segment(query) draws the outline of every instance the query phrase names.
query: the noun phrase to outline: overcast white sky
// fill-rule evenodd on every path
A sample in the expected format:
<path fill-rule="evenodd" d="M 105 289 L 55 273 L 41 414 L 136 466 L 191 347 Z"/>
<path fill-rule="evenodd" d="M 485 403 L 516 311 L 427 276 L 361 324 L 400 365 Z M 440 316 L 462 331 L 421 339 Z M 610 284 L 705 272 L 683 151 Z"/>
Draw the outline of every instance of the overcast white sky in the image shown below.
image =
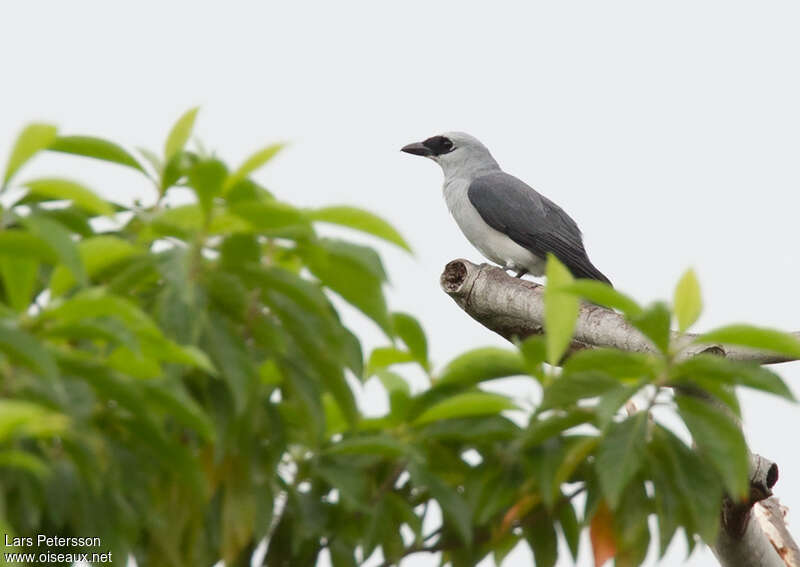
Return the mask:
<path fill-rule="evenodd" d="M 204 141 L 234 163 L 267 142 L 289 139 L 291 147 L 258 176 L 283 199 L 302 205 L 345 203 L 362 205 L 393 221 L 417 251 L 415 257 L 381 246 L 392 281 L 391 307 L 420 315 L 429 333 L 433 359 L 440 364 L 470 347 L 504 342 L 472 321 L 439 290 L 438 277 L 444 264 L 455 256 L 481 260 L 450 219 L 441 195 L 441 173 L 433 163 L 400 153 L 401 146 L 445 130 L 464 130 L 484 140 L 502 166 L 563 206 L 581 225 L 592 261 L 621 288 L 643 301 L 670 297 L 673 283 L 688 266 L 697 267 L 708 306 L 698 328 L 741 320 L 786 329 L 800 328 L 798 227 L 800 132 L 800 6 L 795 2 L 674 1 L 487 2 L 407 0 L 403 2 L 62 2 L 12 2 L 0 6 L 0 160 L 4 160 L 15 133 L 33 118 L 58 123 L 64 132 L 102 135 L 130 146 L 161 148 L 168 126 L 190 105 L 203 105 L 197 131 Z M 800 518 L 800 464 L 794 434 L 800 427 L 799 408 L 762 396 L 744 395 L 745 427 L 753 449 L 777 461 L 782 471 L 776 494 L 791 508 L 789 519 Z M 99 163 L 49 156 L 34 163 L 20 178 L 40 172 L 72 174 L 113 199 L 152 198 L 138 175 Z M 375 328 L 355 316 L 349 318 L 369 345 L 382 342 Z M 795 363 L 778 369 L 799 394 L 800 367 Z M 529 551 L 520 548 L 505 565 L 529 565 Z M 691 566 L 715 564 L 708 551 L 693 556 Z M 410 558 L 403 567 L 421 567 L 437 564 L 429 558 Z M 685 552 L 676 545 L 664 565 L 679 564 Z M 374 390 L 363 398 L 376 412 L 383 402 Z M 587 546 L 578 564 L 591 565 Z"/>

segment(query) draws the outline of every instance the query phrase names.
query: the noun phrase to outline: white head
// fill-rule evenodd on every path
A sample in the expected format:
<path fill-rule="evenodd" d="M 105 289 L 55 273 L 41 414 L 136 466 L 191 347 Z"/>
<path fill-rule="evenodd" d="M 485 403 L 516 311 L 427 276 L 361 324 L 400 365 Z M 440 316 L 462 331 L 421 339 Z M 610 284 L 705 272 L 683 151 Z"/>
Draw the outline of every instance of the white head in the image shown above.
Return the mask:
<path fill-rule="evenodd" d="M 413 143 L 403 147 L 401 151 L 412 154 L 430 158 L 442 167 L 446 179 L 458 177 L 473 178 L 476 174 L 499 169 L 499 166 L 488 150 L 479 140 L 468 134 L 461 132 L 449 132 L 426 139 L 422 142 Z"/>

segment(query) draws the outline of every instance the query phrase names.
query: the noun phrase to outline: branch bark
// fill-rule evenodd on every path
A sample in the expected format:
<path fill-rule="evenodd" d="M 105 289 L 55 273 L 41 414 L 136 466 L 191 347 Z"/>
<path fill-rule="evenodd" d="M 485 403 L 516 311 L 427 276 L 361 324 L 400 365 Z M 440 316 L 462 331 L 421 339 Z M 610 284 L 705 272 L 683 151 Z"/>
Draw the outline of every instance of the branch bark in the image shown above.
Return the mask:
<path fill-rule="evenodd" d="M 785 511 L 772 495 L 772 488 L 778 480 L 778 465 L 758 455 L 751 455 L 750 496 L 747 502 L 735 503 L 727 499 L 721 512 L 722 529 L 713 551 L 723 567 L 800 567 L 800 550 L 786 528 Z M 484 326 L 509 340 L 540 334 L 544 331 L 544 285 L 512 277 L 500 268 L 486 264 L 477 265 L 461 258 L 447 264 L 441 276 L 441 288 L 470 316 Z M 604 347 L 637 352 L 655 352 L 655 346 L 617 312 L 596 305 L 582 304 L 570 350 Z M 692 344 L 697 335 L 684 335 L 675 339 L 681 342 L 683 356 L 689 357 L 702 352 L 709 352 L 735 360 L 772 364 L 794 360 L 769 353 L 723 345 Z"/>

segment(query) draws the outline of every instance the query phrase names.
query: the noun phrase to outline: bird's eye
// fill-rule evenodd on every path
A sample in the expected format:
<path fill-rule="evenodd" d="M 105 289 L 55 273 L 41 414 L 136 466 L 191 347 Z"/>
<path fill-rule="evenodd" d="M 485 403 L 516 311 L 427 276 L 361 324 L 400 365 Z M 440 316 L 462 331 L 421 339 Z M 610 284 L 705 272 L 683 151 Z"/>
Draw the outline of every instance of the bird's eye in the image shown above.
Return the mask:
<path fill-rule="evenodd" d="M 452 141 L 446 138 L 443 138 L 442 143 L 443 148 L 448 149 L 452 148 L 453 144 Z"/>

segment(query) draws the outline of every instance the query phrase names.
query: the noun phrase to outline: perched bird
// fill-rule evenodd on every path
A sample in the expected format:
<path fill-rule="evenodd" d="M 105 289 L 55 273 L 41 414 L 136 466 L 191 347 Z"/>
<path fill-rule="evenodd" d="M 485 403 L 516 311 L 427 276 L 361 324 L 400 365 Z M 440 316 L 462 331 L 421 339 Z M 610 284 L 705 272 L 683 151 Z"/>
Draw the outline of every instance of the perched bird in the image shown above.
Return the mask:
<path fill-rule="evenodd" d="M 573 219 L 557 205 L 517 178 L 503 171 L 485 146 L 477 139 L 465 133 L 451 132 L 407 145 L 401 149 L 407 153 L 427 157 L 439 164 L 444 172 L 443 192 L 448 208 L 467 239 L 487 258 L 505 269 L 515 271 L 518 278 L 527 273 L 537 276 L 544 275 L 547 252 L 553 253 L 577 278 L 593 279 L 610 284 L 609 280 L 591 263 L 584 248 L 581 232 Z"/>

